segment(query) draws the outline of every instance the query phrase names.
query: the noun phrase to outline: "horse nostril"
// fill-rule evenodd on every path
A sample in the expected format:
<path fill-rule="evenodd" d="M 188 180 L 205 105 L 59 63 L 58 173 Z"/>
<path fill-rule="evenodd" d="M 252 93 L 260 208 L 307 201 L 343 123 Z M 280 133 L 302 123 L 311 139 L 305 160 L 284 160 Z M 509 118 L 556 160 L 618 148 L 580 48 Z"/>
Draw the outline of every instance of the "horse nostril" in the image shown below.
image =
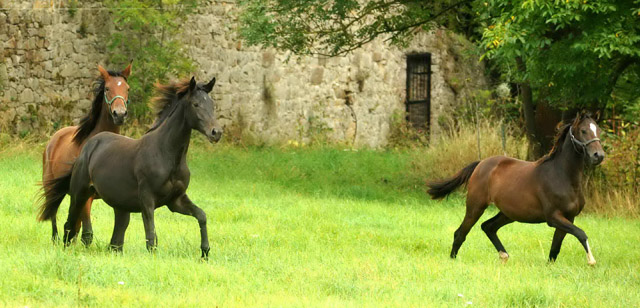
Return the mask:
<path fill-rule="evenodd" d="M 128 111 L 125 110 L 124 114 L 122 115 L 125 117 L 128 115 Z"/>
<path fill-rule="evenodd" d="M 117 113 L 114 109 L 114 111 L 112 111 L 113 116 L 116 117 L 117 117 Z"/>

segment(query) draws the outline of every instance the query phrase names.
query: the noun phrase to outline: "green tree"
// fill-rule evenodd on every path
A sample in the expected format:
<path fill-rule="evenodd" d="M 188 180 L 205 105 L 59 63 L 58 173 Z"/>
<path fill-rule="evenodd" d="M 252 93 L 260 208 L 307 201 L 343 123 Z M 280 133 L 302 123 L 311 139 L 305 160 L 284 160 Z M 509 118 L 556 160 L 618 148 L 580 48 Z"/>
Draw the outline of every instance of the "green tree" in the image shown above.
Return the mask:
<path fill-rule="evenodd" d="M 539 156 L 546 150 L 539 147 L 541 135 L 537 133 L 535 122 L 535 107 L 543 101 L 556 108 L 568 111 L 579 109 L 603 110 L 611 102 L 614 91 L 631 94 L 617 83 L 622 75 L 625 81 L 638 82 L 631 75 L 636 74 L 640 66 L 640 1 L 601 0 L 597 1 L 583 0 L 543 1 L 505 1 L 489 0 L 476 3 L 483 28 L 482 45 L 487 51 L 486 55 L 498 66 L 507 79 L 520 85 L 527 132 L 534 156 Z M 564 117 L 573 116 L 572 112 L 566 112 Z M 635 100 L 628 95 L 629 103 Z"/>
<path fill-rule="evenodd" d="M 132 104 L 129 108 L 133 116 L 139 119 L 144 119 L 149 116 L 146 103 L 153 93 L 153 85 L 156 81 L 165 82 L 169 77 L 182 75 L 193 70 L 192 60 L 186 56 L 183 46 L 179 40 L 179 30 L 189 13 L 193 12 L 198 1 L 194 0 L 109 0 L 104 3 L 109 8 L 115 30 L 111 33 L 107 46 L 111 55 L 109 59 L 110 63 L 127 63 L 132 59 L 134 72 L 131 76 L 129 83 L 131 88 L 130 97 Z"/>

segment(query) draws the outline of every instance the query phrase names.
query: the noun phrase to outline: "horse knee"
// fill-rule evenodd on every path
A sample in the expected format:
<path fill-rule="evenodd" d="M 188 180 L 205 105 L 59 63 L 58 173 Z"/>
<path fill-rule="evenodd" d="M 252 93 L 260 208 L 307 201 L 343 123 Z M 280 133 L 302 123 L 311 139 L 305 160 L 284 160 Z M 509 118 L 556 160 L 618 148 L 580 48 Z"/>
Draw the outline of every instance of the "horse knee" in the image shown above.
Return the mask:
<path fill-rule="evenodd" d="M 493 233 L 493 231 L 490 226 L 488 222 L 488 221 L 481 224 L 481 228 L 486 234 Z"/>

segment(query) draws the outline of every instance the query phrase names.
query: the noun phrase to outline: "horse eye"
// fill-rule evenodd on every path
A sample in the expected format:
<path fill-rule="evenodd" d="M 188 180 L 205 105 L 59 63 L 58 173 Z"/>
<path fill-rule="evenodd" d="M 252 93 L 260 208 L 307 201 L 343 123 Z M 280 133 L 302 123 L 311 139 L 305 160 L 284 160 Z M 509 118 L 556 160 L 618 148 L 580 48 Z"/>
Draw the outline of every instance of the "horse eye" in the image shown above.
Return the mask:
<path fill-rule="evenodd" d="M 582 135 L 583 134 L 586 134 L 586 131 L 585 130 L 581 130 Z"/>
<path fill-rule="evenodd" d="M 107 91 L 108 93 L 109 89 L 108 86 L 107 88 L 106 86 L 105 91 Z"/>

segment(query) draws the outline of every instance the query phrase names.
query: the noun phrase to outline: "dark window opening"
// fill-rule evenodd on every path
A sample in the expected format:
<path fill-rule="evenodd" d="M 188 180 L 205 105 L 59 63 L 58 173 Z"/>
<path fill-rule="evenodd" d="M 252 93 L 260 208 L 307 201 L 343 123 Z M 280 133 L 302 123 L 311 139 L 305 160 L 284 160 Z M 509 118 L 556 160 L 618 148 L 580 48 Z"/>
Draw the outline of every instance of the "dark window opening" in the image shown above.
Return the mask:
<path fill-rule="evenodd" d="M 430 124 L 431 108 L 430 104 L 431 64 L 431 54 L 425 53 L 423 54 L 408 55 L 407 60 L 406 100 L 407 121 L 415 128 L 421 130 L 428 131 Z"/>

